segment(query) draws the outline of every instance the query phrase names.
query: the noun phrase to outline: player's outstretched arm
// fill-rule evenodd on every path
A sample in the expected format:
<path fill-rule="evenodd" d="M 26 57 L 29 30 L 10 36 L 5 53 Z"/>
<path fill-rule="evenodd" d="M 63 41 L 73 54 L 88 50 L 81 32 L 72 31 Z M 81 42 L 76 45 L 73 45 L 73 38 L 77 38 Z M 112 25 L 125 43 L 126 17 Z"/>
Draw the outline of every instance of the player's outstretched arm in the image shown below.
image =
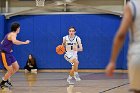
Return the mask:
<path fill-rule="evenodd" d="M 11 40 L 14 44 L 18 45 L 25 44 L 29 44 L 30 42 L 31 41 L 27 40 L 25 42 L 17 40 L 16 37 L 18 35 L 14 34 L 11 34 L 10 38 L 11 36 Z"/>

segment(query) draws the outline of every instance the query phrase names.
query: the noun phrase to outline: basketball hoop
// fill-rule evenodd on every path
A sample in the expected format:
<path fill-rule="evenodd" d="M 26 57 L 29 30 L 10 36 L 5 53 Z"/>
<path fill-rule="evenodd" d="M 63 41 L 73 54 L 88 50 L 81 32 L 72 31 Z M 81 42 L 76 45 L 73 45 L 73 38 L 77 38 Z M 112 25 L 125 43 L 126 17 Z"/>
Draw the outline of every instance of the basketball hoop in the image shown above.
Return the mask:
<path fill-rule="evenodd" d="M 36 6 L 40 7 L 38 6 L 44 6 L 45 4 L 45 0 L 36 0 Z"/>

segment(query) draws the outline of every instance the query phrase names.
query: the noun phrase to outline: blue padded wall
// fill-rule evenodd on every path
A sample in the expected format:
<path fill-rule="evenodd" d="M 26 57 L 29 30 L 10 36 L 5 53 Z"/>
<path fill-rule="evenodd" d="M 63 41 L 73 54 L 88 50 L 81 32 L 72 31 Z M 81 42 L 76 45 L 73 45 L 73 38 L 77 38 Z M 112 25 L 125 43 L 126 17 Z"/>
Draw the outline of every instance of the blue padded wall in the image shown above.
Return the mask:
<path fill-rule="evenodd" d="M 2 41 L 5 33 L 5 17 L 2 15 L 0 15 L 0 41 Z M 0 68 L 3 68 L 3 66 L 4 65 L 0 64 Z M 0 62 L 1 64 L 1 60 Z"/>
<path fill-rule="evenodd" d="M 57 55 L 55 51 L 55 47 L 60 44 L 62 43 L 62 37 L 68 34 L 68 28 L 71 26 L 75 26 L 77 30 L 76 34 L 81 38 L 84 50 L 83 52 L 79 52 L 79 62 L 80 60 L 79 68 L 82 69 L 104 69 L 107 64 L 108 63 L 111 52 L 112 42 L 115 34 L 120 24 L 121 18 L 118 16 L 111 15 L 105 14 L 77 14 L 65 15 L 61 15 L 57 14 L 59 15 L 37 15 L 23 16 L 19 16 L 13 17 L 8 20 L 6 20 L 6 28 L 10 28 L 10 24 L 15 21 L 19 22 L 21 25 L 21 31 L 18 36 L 17 39 L 25 41 L 27 39 L 31 40 L 31 44 L 27 45 L 14 46 L 14 54 L 17 59 L 19 63 L 21 68 L 23 68 L 26 63 L 27 57 L 31 52 L 36 58 L 38 67 L 41 69 L 60 69 L 71 68 L 71 66 L 63 57 L 63 55 Z M 126 58 L 128 43 L 128 37 L 124 46 L 119 56 L 117 66 L 118 69 L 127 69 L 126 64 Z M 8 31 L 11 29 L 6 29 Z"/>

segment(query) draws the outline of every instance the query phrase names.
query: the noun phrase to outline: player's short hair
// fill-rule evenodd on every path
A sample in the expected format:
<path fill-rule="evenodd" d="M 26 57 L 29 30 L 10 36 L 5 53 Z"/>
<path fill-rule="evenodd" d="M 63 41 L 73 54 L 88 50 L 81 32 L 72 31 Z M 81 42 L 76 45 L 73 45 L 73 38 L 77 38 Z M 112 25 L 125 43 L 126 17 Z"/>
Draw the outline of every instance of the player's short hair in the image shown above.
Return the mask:
<path fill-rule="evenodd" d="M 15 22 L 11 24 L 11 32 L 16 32 L 17 30 L 18 27 L 19 29 L 20 25 L 20 24 L 16 22 Z"/>
<path fill-rule="evenodd" d="M 73 29 L 76 31 L 76 28 L 73 26 L 71 26 L 71 28 L 70 26 L 68 30 Z"/>

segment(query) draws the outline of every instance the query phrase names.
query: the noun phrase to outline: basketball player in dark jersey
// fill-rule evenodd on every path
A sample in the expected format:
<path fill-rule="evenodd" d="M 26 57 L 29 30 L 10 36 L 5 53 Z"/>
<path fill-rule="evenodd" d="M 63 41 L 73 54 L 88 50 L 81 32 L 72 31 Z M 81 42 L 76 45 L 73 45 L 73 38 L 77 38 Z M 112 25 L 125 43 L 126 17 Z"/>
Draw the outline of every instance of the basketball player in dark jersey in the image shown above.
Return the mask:
<path fill-rule="evenodd" d="M 17 61 L 14 56 L 13 56 L 11 52 L 12 52 L 12 48 L 13 44 L 20 45 L 25 44 L 29 44 L 30 42 L 31 41 L 27 40 L 24 42 L 20 41 L 16 39 L 17 35 L 20 31 L 20 24 L 18 23 L 13 23 L 11 26 L 11 32 L 6 35 L 2 41 L 0 45 L 0 58 L 3 63 L 4 67 L 6 68 L 7 72 L 2 79 L 1 83 L 0 84 L 1 88 L 9 87 L 12 86 L 11 81 L 10 83 L 9 78 L 19 70 L 19 66 Z"/>

